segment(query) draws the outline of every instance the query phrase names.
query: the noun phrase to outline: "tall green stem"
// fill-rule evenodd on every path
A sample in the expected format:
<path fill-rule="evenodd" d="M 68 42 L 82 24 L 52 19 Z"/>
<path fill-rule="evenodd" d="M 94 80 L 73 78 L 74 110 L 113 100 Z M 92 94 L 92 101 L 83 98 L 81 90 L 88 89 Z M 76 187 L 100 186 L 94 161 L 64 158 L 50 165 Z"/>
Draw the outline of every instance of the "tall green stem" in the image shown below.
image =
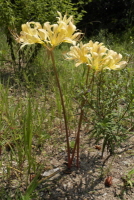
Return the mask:
<path fill-rule="evenodd" d="M 64 102 L 63 96 L 61 88 L 59 79 L 55 63 L 54 55 L 52 50 L 51 49 L 50 54 L 51 58 L 55 74 L 56 80 L 60 95 L 61 102 L 63 111 L 64 123 L 65 123 L 66 137 L 67 149 L 68 163 L 68 168 L 71 168 L 70 157 L 70 151 L 69 138 L 68 127 L 67 123 L 66 112 Z"/>

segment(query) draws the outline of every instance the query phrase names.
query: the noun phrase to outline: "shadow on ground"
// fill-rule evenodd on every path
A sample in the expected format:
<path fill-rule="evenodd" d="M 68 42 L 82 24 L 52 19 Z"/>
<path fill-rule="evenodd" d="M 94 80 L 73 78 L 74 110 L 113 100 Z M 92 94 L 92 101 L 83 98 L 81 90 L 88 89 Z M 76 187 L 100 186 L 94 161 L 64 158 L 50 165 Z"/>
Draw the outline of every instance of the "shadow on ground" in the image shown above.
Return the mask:
<path fill-rule="evenodd" d="M 64 170 L 60 172 L 60 173 L 57 178 L 56 178 L 40 185 L 38 189 L 41 197 L 40 199 L 45 200 L 77 200 L 92 199 L 96 199 L 97 196 L 100 195 L 99 191 L 93 189 L 102 181 L 103 181 L 102 177 L 100 176 L 101 172 L 102 161 L 99 154 L 95 156 L 93 156 L 82 154 L 81 157 L 81 164 L 80 169 L 78 169 L 74 167 L 72 169 L 72 173 L 70 174 L 65 174 Z"/>

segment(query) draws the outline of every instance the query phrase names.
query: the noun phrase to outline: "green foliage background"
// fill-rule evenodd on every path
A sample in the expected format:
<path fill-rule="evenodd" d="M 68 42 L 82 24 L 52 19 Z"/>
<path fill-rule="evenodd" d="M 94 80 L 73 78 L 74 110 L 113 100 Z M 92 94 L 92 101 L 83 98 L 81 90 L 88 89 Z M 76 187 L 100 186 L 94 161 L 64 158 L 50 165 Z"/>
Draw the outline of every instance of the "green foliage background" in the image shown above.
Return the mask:
<path fill-rule="evenodd" d="M 7 27 L 16 27 L 19 32 L 22 23 L 26 23 L 28 21 L 38 21 L 42 23 L 49 21 L 53 23 L 57 15 L 57 11 L 59 11 L 63 14 L 68 13 L 74 15 L 75 20 L 79 28 L 83 30 L 88 35 L 93 35 L 98 32 L 102 29 L 106 29 L 113 33 L 120 34 L 125 31 L 131 30 L 133 33 L 134 17 L 134 0 L 129 1 L 121 0 L 116 0 L 112 1 L 108 0 L 86 0 L 88 1 L 80 0 L 58 0 L 60 1 L 54 0 L 29 0 L 31 1 L 23 0 L 0 0 L 0 28 L 7 30 Z"/>
<path fill-rule="evenodd" d="M 23 0 L 10 0 L 4 1 L 6 0 L 1 0 L 0 5 L 0 10 L 1 14 L 0 19 L 0 26 L 6 28 L 8 27 L 6 26 L 13 26 L 20 30 L 21 23 L 25 23 L 28 21 L 37 21 L 41 23 L 43 23 L 47 21 L 54 22 L 54 19 L 56 19 L 57 13 L 58 10 L 64 14 L 66 11 L 69 15 L 72 14 L 75 16 L 76 21 L 79 21 L 82 17 L 82 12 L 78 14 L 78 8 L 74 6 L 76 5 L 70 1 L 72 0 L 58 0 L 60 1 L 54 0 L 29 0 L 31 1 Z"/>

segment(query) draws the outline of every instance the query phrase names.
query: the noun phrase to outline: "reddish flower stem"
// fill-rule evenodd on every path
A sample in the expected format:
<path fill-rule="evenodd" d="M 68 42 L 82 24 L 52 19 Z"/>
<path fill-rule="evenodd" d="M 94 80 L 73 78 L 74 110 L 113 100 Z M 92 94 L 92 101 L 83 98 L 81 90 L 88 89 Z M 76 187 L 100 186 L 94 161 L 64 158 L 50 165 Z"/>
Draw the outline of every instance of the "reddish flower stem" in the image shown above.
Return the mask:
<path fill-rule="evenodd" d="M 79 154 L 80 140 L 80 132 L 83 118 L 84 110 L 83 110 L 86 100 L 84 99 L 81 104 L 81 109 L 79 121 L 78 125 L 78 129 L 75 143 L 74 148 L 72 154 L 71 160 L 70 163 L 71 166 L 74 158 L 74 157 L 76 149 L 77 146 L 77 161 L 76 164 L 78 169 L 79 165 L 79 159 L 80 155 Z M 86 87 L 88 84 L 89 72 L 90 68 L 88 68 L 86 80 Z M 91 81 L 92 83 L 92 80 Z"/>
<path fill-rule="evenodd" d="M 61 88 L 59 79 L 56 67 L 55 62 L 53 51 L 50 51 L 50 54 L 54 70 L 57 84 L 59 90 L 61 102 L 63 111 L 64 123 L 65 123 L 66 137 L 67 149 L 68 163 L 68 168 L 71 168 L 71 164 L 70 160 L 71 162 L 70 155 L 70 151 L 69 138 L 68 127 L 67 123 L 66 112 L 64 102 L 63 96 Z"/>

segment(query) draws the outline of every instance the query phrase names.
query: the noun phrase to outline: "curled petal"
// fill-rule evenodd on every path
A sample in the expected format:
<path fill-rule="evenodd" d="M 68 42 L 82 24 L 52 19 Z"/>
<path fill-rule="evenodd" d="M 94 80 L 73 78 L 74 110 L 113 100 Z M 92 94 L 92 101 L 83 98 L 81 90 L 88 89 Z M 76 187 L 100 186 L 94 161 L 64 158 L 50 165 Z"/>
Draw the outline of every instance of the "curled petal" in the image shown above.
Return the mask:
<path fill-rule="evenodd" d="M 58 18 L 57 16 L 58 22 L 58 23 L 65 22 L 63 23 L 67 24 L 73 20 L 73 16 L 70 16 L 67 20 L 67 16 L 65 14 L 63 18 L 61 13 L 57 11 L 57 12 L 59 16 Z"/>

